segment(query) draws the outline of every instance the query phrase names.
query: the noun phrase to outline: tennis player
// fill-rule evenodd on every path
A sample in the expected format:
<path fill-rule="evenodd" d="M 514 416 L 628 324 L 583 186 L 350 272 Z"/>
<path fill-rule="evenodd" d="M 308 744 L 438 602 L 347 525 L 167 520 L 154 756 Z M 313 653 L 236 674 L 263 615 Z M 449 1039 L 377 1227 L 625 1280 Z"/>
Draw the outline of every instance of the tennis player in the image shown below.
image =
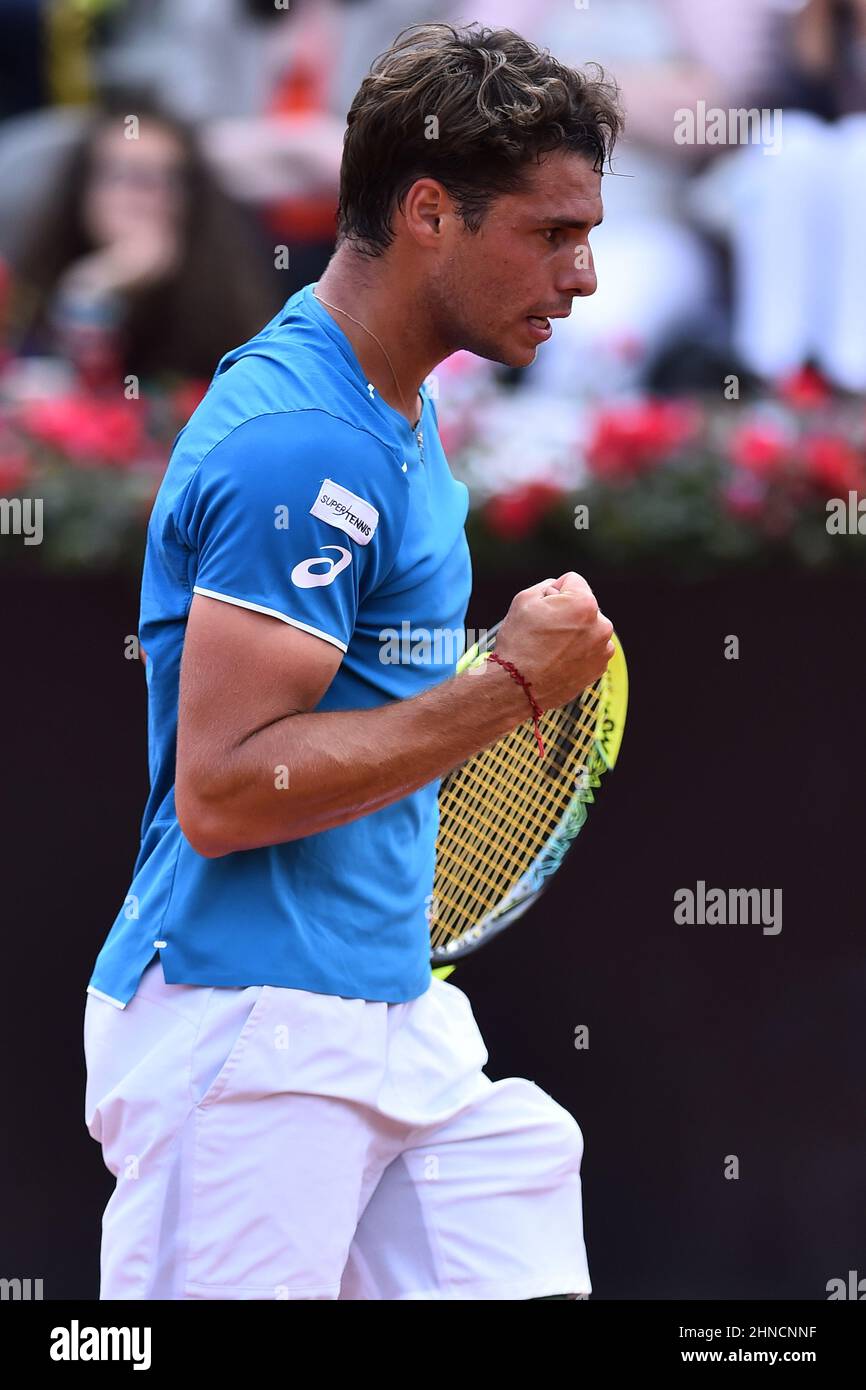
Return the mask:
<path fill-rule="evenodd" d="M 93 967 L 85 1010 L 86 1123 L 117 1183 L 102 1220 L 101 1299 L 575 1299 L 591 1292 L 582 1227 L 582 1133 L 574 1117 L 528 1079 L 486 1077 L 487 1052 L 465 993 L 430 973 L 429 924 L 440 777 L 532 715 L 525 683 L 543 709 L 563 704 L 602 674 L 612 653 L 611 625 L 578 574 L 546 579 L 514 596 L 496 647 L 509 663 L 457 675 L 447 643 L 429 643 L 427 660 L 382 661 L 383 634 L 407 623 L 432 633 L 462 630 L 471 586 L 466 487 L 451 476 L 438 436 L 436 408 L 423 381 L 439 361 L 460 348 L 512 366 L 530 366 L 554 319 L 596 288 L 588 235 L 601 218 L 600 178 L 621 122 L 613 84 L 563 67 L 514 33 L 432 24 L 405 29 L 364 80 L 349 112 L 341 176 L 337 249 L 321 279 L 300 289 L 258 335 L 220 360 L 206 397 L 177 438 L 149 525 L 139 618 L 147 681 L 150 790 L 131 887 Z"/>

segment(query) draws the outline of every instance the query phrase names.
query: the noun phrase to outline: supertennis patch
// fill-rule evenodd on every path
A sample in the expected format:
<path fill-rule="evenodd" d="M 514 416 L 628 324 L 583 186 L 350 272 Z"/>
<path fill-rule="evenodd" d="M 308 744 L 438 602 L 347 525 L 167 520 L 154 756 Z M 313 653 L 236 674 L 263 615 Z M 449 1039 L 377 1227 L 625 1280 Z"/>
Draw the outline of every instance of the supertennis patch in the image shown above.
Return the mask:
<path fill-rule="evenodd" d="M 339 528 L 363 546 L 368 544 L 374 534 L 379 518 L 378 510 L 370 503 L 339 484 L 329 479 L 324 479 L 318 496 L 310 510 L 311 514 Z"/>

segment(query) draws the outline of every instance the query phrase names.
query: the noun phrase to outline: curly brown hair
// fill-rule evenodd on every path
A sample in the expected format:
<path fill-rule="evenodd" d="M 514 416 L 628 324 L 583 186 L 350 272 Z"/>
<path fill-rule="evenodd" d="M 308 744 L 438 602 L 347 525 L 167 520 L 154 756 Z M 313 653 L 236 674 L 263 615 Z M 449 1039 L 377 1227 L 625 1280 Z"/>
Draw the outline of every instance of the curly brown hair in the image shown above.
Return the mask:
<path fill-rule="evenodd" d="M 458 28 L 446 23 L 424 23 L 404 27 L 388 50 L 374 60 L 349 109 L 341 164 L 337 245 L 347 239 L 362 256 L 379 257 L 393 242 L 391 216 L 417 178 L 434 177 L 448 190 L 468 231 L 477 232 L 492 202 L 503 194 L 519 192 L 525 187 L 527 165 L 547 152 L 562 148 L 586 156 L 599 173 L 609 161 L 624 120 L 617 83 L 597 64 L 586 65 L 595 75 L 567 67 L 512 30 L 480 27 L 475 23 Z"/>

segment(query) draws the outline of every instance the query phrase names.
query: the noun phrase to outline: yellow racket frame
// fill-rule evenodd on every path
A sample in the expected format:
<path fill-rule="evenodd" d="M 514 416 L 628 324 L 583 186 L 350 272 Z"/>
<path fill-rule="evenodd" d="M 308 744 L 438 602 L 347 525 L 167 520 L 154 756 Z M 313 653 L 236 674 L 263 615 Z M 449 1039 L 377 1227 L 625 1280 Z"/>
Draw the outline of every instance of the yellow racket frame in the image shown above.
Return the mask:
<path fill-rule="evenodd" d="M 620 750 L 625 724 L 628 701 L 628 674 L 624 650 L 615 631 L 612 637 L 614 652 L 603 675 L 599 679 L 600 687 L 596 721 L 594 748 L 600 760 L 602 771 L 611 769 L 615 766 Z M 485 661 L 489 655 L 487 651 L 479 653 L 478 642 L 459 659 L 456 670 L 459 674 L 470 666 Z M 445 980 L 457 966 L 449 964 L 434 967 L 431 974 Z M 593 799 L 590 792 L 574 798 L 587 803 Z M 566 849 L 571 844 L 576 832 L 567 837 Z M 532 720 L 526 722 L 528 729 L 532 730 Z"/>

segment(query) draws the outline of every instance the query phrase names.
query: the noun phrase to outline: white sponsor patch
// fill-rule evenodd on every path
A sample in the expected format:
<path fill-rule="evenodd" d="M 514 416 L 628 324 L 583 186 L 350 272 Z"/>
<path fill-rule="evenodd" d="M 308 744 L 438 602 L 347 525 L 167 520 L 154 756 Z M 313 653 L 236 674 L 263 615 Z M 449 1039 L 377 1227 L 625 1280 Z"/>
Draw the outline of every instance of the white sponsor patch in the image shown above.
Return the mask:
<path fill-rule="evenodd" d="M 310 509 L 310 513 L 342 530 L 360 544 L 365 545 L 371 540 L 379 520 L 378 510 L 368 502 L 339 484 L 325 478 L 316 501 Z"/>

